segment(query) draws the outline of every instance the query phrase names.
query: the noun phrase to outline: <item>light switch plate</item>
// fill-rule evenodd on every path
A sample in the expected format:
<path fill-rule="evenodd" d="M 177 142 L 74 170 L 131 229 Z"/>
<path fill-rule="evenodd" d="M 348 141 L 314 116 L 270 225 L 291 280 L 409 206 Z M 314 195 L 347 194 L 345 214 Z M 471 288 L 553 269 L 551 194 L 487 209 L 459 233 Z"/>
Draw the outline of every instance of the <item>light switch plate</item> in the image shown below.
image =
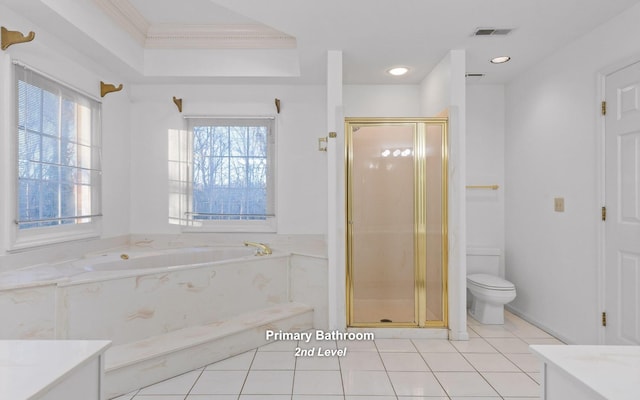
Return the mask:
<path fill-rule="evenodd" d="M 554 199 L 554 210 L 557 212 L 564 212 L 565 208 L 564 203 L 564 198 L 562 197 L 557 197 L 555 198 Z"/>

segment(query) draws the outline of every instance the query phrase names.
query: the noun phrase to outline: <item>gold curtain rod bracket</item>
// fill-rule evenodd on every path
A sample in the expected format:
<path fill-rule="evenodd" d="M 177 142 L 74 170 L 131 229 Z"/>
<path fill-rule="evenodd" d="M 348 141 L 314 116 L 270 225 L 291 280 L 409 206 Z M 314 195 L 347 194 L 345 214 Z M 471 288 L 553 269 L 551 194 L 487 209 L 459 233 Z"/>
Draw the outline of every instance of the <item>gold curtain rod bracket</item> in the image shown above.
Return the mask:
<path fill-rule="evenodd" d="M 113 84 L 107 84 L 102 81 L 100 83 L 100 89 L 101 97 L 104 97 L 106 94 L 114 92 L 121 91 L 123 88 L 123 84 L 121 84 L 117 87 Z"/>
<path fill-rule="evenodd" d="M 176 98 L 174 95 L 173 97 L 173 101 L 176 105 L 180 113 L 182 113 L 182 98 Z"/>
<path fill-rule="evenodd" d="M 465 187 L 468 189 L 484 189 L 497 190 L 499 189 L 499 185 L 470 185 Z"/>
<path fill-rule="evenodd" d="M 18 31 L 8 31 L 5 27 L 1 27 L 1 49 L 6 50 L 10 45 L 28 42 L 32 41 L 35 37 L 35 32 L 31 31 L 26 36 L 22 33 Z"/>
<path fill-rule="evenodd" d="M 280 99 L 276 98 L 275 99 L 275 104 L 278 115 L 279 114 L 281 109 L 281 103 Z"/>

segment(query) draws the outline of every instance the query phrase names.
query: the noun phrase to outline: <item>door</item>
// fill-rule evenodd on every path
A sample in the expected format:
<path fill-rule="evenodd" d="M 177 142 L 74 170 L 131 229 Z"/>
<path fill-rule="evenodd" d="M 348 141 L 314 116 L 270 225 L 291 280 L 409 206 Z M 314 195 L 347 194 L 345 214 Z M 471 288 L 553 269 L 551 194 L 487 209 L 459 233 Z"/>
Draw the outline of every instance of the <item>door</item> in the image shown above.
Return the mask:
<path fill-rule="evenodd" d="M 405 120 L 347 119 L 346 127 L 347 163 L 347 279 L 348 325 L 353 326 L 446 326 L 446 120 Z"/>
<path fill-rule="evenodd" d="M 605 308 L 607 320 L 605 338 L 606 344 L 640 345 L 640 63 L 636 63 L 607 76 L 605 83 L 607 107 L 605 120 L 605 200 L 607 215 L 605 223 Z"/>

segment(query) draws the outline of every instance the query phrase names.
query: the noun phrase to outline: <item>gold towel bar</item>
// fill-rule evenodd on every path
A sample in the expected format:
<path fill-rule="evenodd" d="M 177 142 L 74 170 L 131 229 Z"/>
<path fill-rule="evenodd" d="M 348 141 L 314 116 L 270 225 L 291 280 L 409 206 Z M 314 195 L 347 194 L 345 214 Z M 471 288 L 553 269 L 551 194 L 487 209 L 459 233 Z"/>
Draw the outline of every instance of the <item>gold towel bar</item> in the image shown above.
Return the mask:
<path fill-rule="evenodd" d="M 468 189 L 484 189 L 497 190 L 499 189 L 499 185 L 470 185 L 465 187 Z"/>

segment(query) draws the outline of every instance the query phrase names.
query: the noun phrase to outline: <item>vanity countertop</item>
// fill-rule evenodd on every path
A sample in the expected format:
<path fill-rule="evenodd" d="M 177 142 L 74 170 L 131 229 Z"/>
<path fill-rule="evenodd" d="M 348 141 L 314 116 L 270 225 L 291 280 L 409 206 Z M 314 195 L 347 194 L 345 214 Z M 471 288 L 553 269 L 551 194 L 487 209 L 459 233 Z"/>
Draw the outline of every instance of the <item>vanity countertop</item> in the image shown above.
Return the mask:
<path fill-rule="evenodd" d="M 110 345 L 111 341 L 95 340 L 0 340 L 0 399 L 30 399 L 46 392 L 64 379 L 77 368 L 100 354 Z"/>
<path fill-rule="evenodd" d="M 605 399 L 614 400 L 636 400 L 640 398 L 640 352 L 640 346 L 571 345 L 563 346 L 555 345 L 530 345 L 531 350 L 546 363 L 552 365 L 565 372 L 590 389 Z"/>

